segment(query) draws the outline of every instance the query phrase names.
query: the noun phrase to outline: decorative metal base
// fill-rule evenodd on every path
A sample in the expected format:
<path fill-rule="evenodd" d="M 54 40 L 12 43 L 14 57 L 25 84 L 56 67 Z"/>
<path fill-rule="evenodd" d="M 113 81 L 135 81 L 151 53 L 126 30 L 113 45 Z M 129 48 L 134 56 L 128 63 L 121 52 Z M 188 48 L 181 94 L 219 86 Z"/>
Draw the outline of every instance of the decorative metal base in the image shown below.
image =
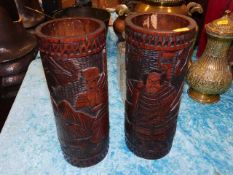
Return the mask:
<path fill-rule="evenodd" d="M 188 95 L 193 99 L 198 102 L 205 104 L 212 104 L 218 102 L 220 99 L 220 95 L 216 94 L 217 95 L 204 94 L 197 91 L 191 88 L 188 91 Z"/>

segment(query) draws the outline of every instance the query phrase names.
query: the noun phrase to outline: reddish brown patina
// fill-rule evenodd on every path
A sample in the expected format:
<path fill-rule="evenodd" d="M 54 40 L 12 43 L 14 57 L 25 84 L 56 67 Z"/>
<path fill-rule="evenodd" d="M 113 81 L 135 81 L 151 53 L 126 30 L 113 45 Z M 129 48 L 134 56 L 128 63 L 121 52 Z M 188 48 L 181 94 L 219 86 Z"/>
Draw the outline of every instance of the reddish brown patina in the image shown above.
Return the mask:
<path fill-rule="evenodd" d="M 125 128 L 126 142 L 130 150 L 134 152 L 138 156 L 149 159 L 157 159 L 166 155 L 170 151 L 175 132 L 184 80 L 188 67 L 187 63 L 192 51 L 192 45 L 195 39 L 196 29 L 196 24 L 191 18 L 180 15 L 161 13 L 156 14 L 150 13 L 131 16 L 126 19 L 126 60 L 127 82 L 127 98 L 125 103 L 126 107 L 125 120 Z"/>
<path fill-rule="evenodd" d="M 19 20 L 17 15 L 13 22 L 6 10 L 0 6 L 0 131 L 3 124 L 13 103 L 19 89 L 28 67 L 30 62 L 36 57 L 37 51 L 37 43 L 36 38 L 25 30 L 20 19 Z"/>
<path fill-rule="evenodd" d="M 87 18 L 65 18 L 51 21 L 41 25 L 36 29 L 36 33 L 39 39 L 40 51 L 53 106 L 54 110 L 59 140 L 66 160 L 72 164 L 79 167 L 84 167 L 94 165 L 103 159 L 107 153 L 108 149 L 109 135 L 108 106 L 107 66 L 106 63 L 106 52 L 105 50 L 106 40 L 104 23 L 98 20 Z"/>

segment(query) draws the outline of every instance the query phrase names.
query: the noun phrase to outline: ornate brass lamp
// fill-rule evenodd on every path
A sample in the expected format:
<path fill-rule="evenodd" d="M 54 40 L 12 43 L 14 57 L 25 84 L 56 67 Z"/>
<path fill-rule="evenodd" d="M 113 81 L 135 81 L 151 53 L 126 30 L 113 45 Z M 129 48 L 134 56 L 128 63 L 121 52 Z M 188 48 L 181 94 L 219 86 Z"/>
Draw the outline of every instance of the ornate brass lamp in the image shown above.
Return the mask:
<path fill-rule="evenodd" d="M 226 10 L 226 14 L 221 18 L 214 21 L 206 25 L 206 29 L 208 36 L 208 42 L 205 50 L 203 54 L 199 60 L 191 65 L 187 75 L 187 80 L 190 87 L 188 91 L 189 96 L 195 100 L 202 103 L 214 103 L 220 100 L 220 95 L 227 91 L 230 86 L 232 82 L 232 77 L 230 69 L 228 62 L 227 56 L 229 48 L 233 39 L 233 23 L 229 17 L 231 12 Z"/>

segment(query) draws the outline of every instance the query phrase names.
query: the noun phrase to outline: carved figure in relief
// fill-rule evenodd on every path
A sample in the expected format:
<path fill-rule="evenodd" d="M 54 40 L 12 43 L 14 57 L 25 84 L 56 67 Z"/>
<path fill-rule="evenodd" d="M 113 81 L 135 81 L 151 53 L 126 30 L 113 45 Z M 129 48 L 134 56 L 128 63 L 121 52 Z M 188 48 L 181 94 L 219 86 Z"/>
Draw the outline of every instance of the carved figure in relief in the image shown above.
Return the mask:
<path fill-rule="evenodd" d="M 179 89 L 182 84 L 185 73 L 187 67 L 188 59 L 184 59 L 186 58 L 185 55 L 187 55 L 190 50 L 191 49 L 184 49 L 182 50 L 177 51 L 165 52 L 161 53 L 160 58 L 160 64 L 161 70 L 165 71 L 166 73 L 166 77 L 167 81 L 171 82 L 176 88 L 177 89 Z"/>
<path fill-rule="evenodd" d="M 178 109 L 176 108 L 171 108 L 175 105 L 179 104 L 180 100 L 179 97 L 182 91 L 182 87 L 177 90 L 171 83 L 166 80 L 166 73 L 162 73 L 158 71 L 156 72 L 152 72 L 148 74 L 145 83 L 142 81 L 128 80 L 128 84 L 127 82 L 129 93 L 130 94 L 128 99 L 126 102 L 128 113 L 129 120 L 132 122 L 137 122 L 137 124 L 142 125 L 144 124 L 154 126 L 152 125 L 157 125 L 161 122 L 165 121 L 170 117 L 176 116 Z M 163 117 L 168 115 L 169 117 Z"/>
<path fill-rule="evenodd" d="M 83 71 L 82 72 L 83 78 L 85 79 L 86 83 L 86 87 L 87 91 L 82 93 L 78 94 L 77 98 L 76 107 L 79 108 L 86 107 L 90 107 L 92 108 L 103 103 L 105 101 L 106 97 L 103 93 L 104 92 L 99 90 L 101 90 L 101 87 L 98 86 L 99 81 L 103 81 L 100 79 L 106 78 L 104 77 L 106 76 L 102 75 L 100 77 L 98 68 L 94 67 L 86 69 Z"/>
<path fill-rule="evenodd" d="M 153 72 L 149 74 L 147 79 L 146 82 L 146 87 L 145 89 L 147 93 L 154 93 L 158 92 L 161 88 L 161 74 L 160 74 L 156 72 Z"/>
<path fill-rule="evenodd" d="M 194 40 L 196 31 L 196 25 L 194 21 L 178 15 L 156 14 L 150 14 L 130 15 L 126 20 L 126 63 L 127 97 L 125 103 L 125 137 L 126 143 L 129 149 L 138 156 L 148 159 L 158 159 L 166 155 L 171 149 L 176 127 L 184 79 L 187 68 L 188 58 L 192 51 L 192 44 Z M 177 28 L 190 28 L 186 31 L 176 31 Z M 152 24 L 149 19 L 156 18 Z"/>
<path fill-rule="evenodd" d="M 172 71 L 174 66 L 173 61 L 175 57 L 175 52 L 163 52 L 165 53 L 161 53 L 161 61 L 160 66 L 161 64 L 161 69 L 166 70 L 166 76 L 167 80 L 170 80 L 171 79 L 173 75 L 172 73 L 173 73 Z"/>
<path fill-rule="evenodd" d="M 67 123 L 63 122 L 60 124 L 63 128 L 63 134 L 62 138 L 69 138 L 75 142 L 82 143 L 83 145 L 83 141 L 90 141 L 93 143 L 98 143 L 107 137 L 108 124 L 107 95 L 107 90 L 106 92 L 107 85 L 105 73 L 99 73 L 99 69 L 96 67 L 91 67 L 82 71 L 82 75 L 86 82 L 86 91 L 77 94 L 76 98 L 76 102 L 74 108 L 67 100 L 63 100 L 57 104 L 53 99 L 53 103 L 58 113 L 57 112 L 58 117 L 61 117 L 68 121 Z"/>

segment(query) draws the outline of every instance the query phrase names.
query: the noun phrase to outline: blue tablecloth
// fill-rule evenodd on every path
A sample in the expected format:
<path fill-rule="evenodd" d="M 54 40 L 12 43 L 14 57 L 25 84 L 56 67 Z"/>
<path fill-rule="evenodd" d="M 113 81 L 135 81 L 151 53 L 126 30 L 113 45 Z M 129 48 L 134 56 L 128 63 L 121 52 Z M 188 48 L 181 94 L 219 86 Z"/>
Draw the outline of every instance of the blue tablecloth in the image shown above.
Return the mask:
<path fill-rule="evenodd" d="M 124 139 L 124 106 L 121 100 L 117 80 L 117 56 L 116 38 L 111 28 L 108 35 L 108 58 L 109 80 L 110 114 L 110 146 L 108 154 L 104 160 L 97 165 L 87 168 L 77 168 L 70 165 L 64 159 L 59 144 L 57 136 L 54 118 L 46 82 L 40 58 L 33 61 L 30 66 L 20 90 L 0 136 L 0 175 L 73 175 L 77 174 L 90 175 L 102 174 L 121 175 L 132 175 L 143 174 L 148 175 L 152 174 L 167 175 L 233 175 L 233 169 L 233 86 L 227 93 L 223 95 L 219 103 L 211 105 L 203 105 L 193 101 L 187 96 L 187 85 L 185 85 L 179 116 L 177 129 L 171 152 L 165 157 L 159 160 L 147 160 L 137 157 L 127 149 Z"/>

